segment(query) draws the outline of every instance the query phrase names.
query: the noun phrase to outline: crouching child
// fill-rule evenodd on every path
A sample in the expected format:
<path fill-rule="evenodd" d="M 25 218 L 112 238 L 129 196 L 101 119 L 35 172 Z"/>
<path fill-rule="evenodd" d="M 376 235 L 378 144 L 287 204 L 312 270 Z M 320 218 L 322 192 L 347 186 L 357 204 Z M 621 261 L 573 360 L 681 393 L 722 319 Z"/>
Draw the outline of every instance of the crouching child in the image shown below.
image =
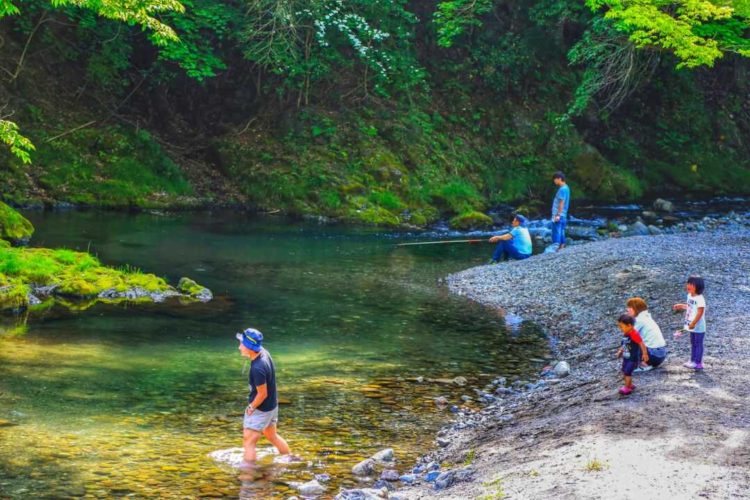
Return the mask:
<path fill-rule="evenodd" d="M 649 359 L 648 351 L 638 331 L 634 328 L 635 320 L 630 314 L 623 314 L 618 319 L 618 325 L 623 335 L 621 346 L 617 352 L 616 358 L 622 358 L 622 369 L 624 384 L 619 390 L 620 395 L 628 395 L 632 393 L 635 387 L 632 382 L 632 373 L 639 365 L 641 361 L 648 363 Z"/>

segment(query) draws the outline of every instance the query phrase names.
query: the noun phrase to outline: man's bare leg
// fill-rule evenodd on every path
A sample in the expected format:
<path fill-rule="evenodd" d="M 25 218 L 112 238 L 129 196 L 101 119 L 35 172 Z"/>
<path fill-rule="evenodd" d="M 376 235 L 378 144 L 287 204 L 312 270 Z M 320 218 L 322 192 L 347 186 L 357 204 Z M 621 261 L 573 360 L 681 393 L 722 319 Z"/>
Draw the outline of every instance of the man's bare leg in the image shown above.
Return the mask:
<path fill-rule="evenodd" d="M 272 424 L 263 430 L 263 435 L 276 447 L 280 454 L 285 455 L 290 454 L 290 449 L 286 441 L 281 436 L 277 434 L 277 426 L 274 424 Z"/>
<path fill-rule="evenodd" d="M 244 461 L 249 464 L 254 464 L 256 460 L 256 445 L 262 434 L 260 432 L 250 429 L 243 429 L 243 439 L 244 457 Z"/>

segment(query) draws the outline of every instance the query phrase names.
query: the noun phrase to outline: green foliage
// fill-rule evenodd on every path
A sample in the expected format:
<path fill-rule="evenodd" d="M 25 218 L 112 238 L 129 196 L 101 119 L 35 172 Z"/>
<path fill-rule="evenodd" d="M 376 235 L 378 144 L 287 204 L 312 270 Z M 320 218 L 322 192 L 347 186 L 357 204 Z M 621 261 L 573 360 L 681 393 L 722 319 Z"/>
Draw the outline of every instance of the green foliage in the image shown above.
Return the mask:
<path fill-rule="evenodd" d="M 31 163 L 31 152 L 35 150 L 35 147 L 30 140 L 19 133 L 18 127 L 15 123 L 5 120 L 0 120 L 0 140 L 10 147 L 11 152 L 24 163 Z"/>
<path fill-rule="evenodd" d="M 456 213 L 469 212 L 476 208 L 480 208 L 483 203 L 481 197 L 472 184 L 462 179 L 453 179 L 440 187 L 433 195 L 446 204 L 449 209 Z"/>
<path fill-rule="evenodd" d="M 492 0 L 451 0 L 438 2 L 437 8 L 434 14 L 434 20 L 437 28 L 438 44 L 443 47 L 451 47 L 455 39 L 472 27 L 478 27 L 482 24 L 479 18 L 491 10 L 493 5 Z"/>
<path fill-rule="evenodd" d="M 746 1 L 729 1 L 719 4 L 706 0 L 674 0 L 670 1 L 652 0 L 587 0 L 586 4 L 594 11 L 605 10 L 604 17 L 613 21 L 616 28 L 627 35 L 630 41 L 638 48 L 659 48 L 674 53 L 679 61 L 677 68 L 691 68 L 699 66 L 713 66 L 716 60 L 722 57 L 724 52 L 733 51 L 750 58 L 746 40 L 737 44 L 740 33 L 746 33 L 750 27 L 750 15 Z"/>
<path fill-rule="evenodd" d="M 192 189 L 180 170 L 169 158 L 155 140 L 145 131 L 134 132 L 118 127 L 109 127 L 105 129 L 83 129 L 51 143 L 46 143 L 39 149 L 36 162 L 45 167 L 39 182 L 59 199 L 72 202 L 104 206 L 159 205 L 159 199 L 167 200 L 192 193 Z"/>
<path fill-rule="evenodd" d="M 188 10 L 182 15 L 169 15 L 170 23 L 179 35 L 179 39 L 164 44 L 159 56 L 162 60 L 176 61 L 189 77 L 194 78 L 199 81 L 216 76 L 217 72 L 228 68 L 216 51 L 231 38 L 236 27 L 234 21 L 240 17 L 241 13 L 230 3 L 216 2 L 212 0 L 186 0 L 182 2 Z"/>

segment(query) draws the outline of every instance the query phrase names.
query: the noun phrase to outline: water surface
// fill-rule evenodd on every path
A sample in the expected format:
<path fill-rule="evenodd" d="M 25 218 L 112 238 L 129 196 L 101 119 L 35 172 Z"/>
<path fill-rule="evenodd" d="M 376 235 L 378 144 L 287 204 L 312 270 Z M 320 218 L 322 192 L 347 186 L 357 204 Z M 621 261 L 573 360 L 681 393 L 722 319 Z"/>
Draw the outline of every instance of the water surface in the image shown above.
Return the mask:
<path fill-rule="evenodd" d="M 499 314 L 448 294 L 438 280 L 449 273 L 487 261 L 492 245 L 395 248 L 400 236 L 371 230 L 324 226 L 230 213 L 164 215 L 96 212 L 27 213 L 37 229 L 32 245 L 88 249 L 110 266 L 131 265 L 166 277 L 172 283 L 187 275 L 214 290 L 217 299 L 207 304 L 98 305 L 79 311 L 55 307 L 26 318 L 3 318 L 0 332 L 0 497 L 205 497 L 284 498 L 294 493 L 292 483 L 312 479 L 315 474 L 330 473 L 329 493 L 335 494 L 339 487 L 359 485 L 350 474 L 351 465 L 385 447 L 395 448 L 400 471 L 408 470 L 417 456 L 433 447 L 434 431 L 450 419 L 450 413 L 435 407 L 434 398 L 444 394 L 454 405 L 498 375 L 526 378 L 537 372 L 548 351 L 548 341 L 530 324 L 508 333 Z M 247 365 L 239 355 L 233 333 L 250 325 L 263 331 L 276 364 L 281 402 L 279 430 L 304 462 L 283 466 L 266 457 L 259 473 L 242 473 L 209 459 L 209 452 L 241 445 L 241 415 L 247 400 Z M 450 379 L 461 374 L 470 380 L 464 388 L 417 379 Z"/>

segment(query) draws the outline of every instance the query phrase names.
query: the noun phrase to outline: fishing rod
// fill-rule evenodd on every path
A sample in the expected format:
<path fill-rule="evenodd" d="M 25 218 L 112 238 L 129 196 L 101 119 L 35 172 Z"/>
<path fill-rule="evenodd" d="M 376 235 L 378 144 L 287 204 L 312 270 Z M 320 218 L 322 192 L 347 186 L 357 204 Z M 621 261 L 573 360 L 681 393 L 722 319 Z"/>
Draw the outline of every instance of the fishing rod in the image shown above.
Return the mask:
<path fill-rule="evenodd" d="M 397 247 L 410 246 L 432 245 L 443 244 L 457 244 L 462 243 L 475 244 L 489 241 L 486 239 L 465 239 L 463 240 L 447 240 L 433 241 L 423 242 L 401 243 L 396 245 Z"/>

